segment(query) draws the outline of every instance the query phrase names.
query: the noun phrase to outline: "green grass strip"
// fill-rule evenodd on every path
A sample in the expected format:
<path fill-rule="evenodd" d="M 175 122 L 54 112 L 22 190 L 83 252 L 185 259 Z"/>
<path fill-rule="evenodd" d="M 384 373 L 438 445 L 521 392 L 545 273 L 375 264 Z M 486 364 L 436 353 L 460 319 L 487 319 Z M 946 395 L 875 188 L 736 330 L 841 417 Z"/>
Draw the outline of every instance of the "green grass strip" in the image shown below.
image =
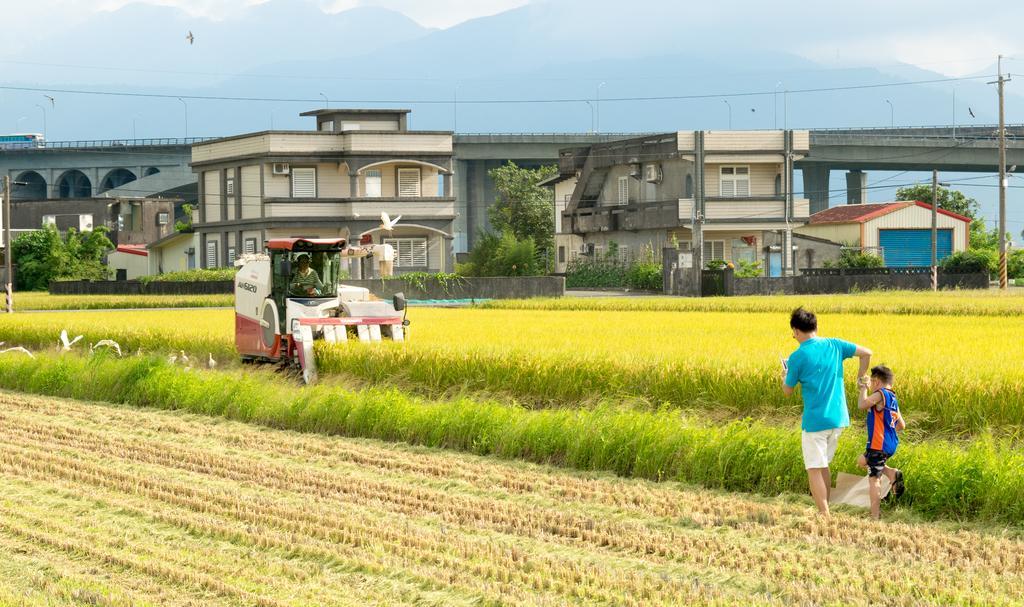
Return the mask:
<path fill-rule="evenodd" d="M 643 411 L 617 408 L 529 410 L 500 403 L 458 399 L 432 402 L 391 389 L 350 390 L 330 385 L 304 387 L 265 372 L 188 372 L 153 356 L 116 359 L 112 357 L 42 356 L 34 358 L 8 356 L 0 358 L 0 387 L 35 394 L 192 412 L 296 431 L 374 438 L 591 470 L 610 471 L 620 475 L 659 480 L 676 480 L 708 487 L 773 495 L 783 492 L 806 493 L 806 479 L 801 460 L 798 430 L 775 427 L 747 419 L 715 426 L 673 410 Z M 1011 443 L 984 435 L 963 444 L 939 440 L 903 445 L 892 463 L 905 471 L 909 486 L 902 503 L 925 516 L 1024 524 L 1024 455 Z M 863 430 L 851 429 L 843 435 L 835 468 L 856 473 L 854 462 L 864 445 Z"/>

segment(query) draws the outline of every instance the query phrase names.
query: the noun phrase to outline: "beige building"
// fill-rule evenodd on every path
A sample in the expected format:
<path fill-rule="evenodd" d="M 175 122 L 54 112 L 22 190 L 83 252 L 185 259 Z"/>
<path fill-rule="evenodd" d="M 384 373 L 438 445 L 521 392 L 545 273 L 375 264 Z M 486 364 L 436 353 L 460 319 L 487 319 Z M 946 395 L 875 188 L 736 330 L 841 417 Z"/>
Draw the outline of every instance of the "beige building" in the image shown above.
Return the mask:
<path fill-rule="evenodd" d="M 793 163 L 808 153 L 808 131 L 683 131 L 646 136 L 561 151 L 560 175 L 547 183 L 553 186 L 557 213 L 556 266 L 560 272 L 576 256 L 599 256 L 613 249 L 620 255 L 633 257 L 648 248 L 659 261 L 662 248 L 676 244 L 685 252 L 700 235 L 704 262 L 714 260 L 759 262 L 774 274 L 792 273 L 797 261 L 791 230 L 808 220 L 809 200 L 794 196 Z M 784 246 L 795 253 L 783 260 Z"/>
<path fill-rule="evenodd" d="M 889 267 L 922 267 L 931 265 L 931 205 L 916 201 L 883 203 L 842 205 L 822 211 L 811 216 L 806 224 L 796 229 L 797 233 L 829 240 L 882 256 Z M 937 256 L 939 261 L 948 255 L 968 248 L 970 219 L 939 208 L 936 217 L 937 230 L 936 239 Z"/>
<path fill-rule="evenodd" d="M 452 190 L 452 132 L 442 131 L 410 131 L 407 127 L 408 110 L 373 110 L 327 109 L 302 113 L 316 119 L 316 131 L 266 131 L 202 142 L 192 146 L 192 168 L 198 174 L 199 202 L 194 224 L 198 237 L 199 267 L 230 266 L 237 255 L 261 250 L 266 239 L 282 237 L 347 237 L 353 242 L 389 243 L 395 247 L 395 272 L 452 270 L 452 245 L 455 200 Z M 381 211 L 402 219 L 391 234 L 381 231 Z"/>
<path fill-rule="evenodd" d="M 197 269 L 198 235 L 191 231 L 185 232 L 176 232 L 147 245 L 148 257 L 148 274 L 152 275 Z"/>
<path fill-rule="evenodd" d="M 132 280 L 149 274 L 149 266 L 147 245 L 135 244 L 117 245 L 115 250 L 108 253 L 106 262 L 108 267 L 114 274 L 114 278 L 118 280 Z"/>

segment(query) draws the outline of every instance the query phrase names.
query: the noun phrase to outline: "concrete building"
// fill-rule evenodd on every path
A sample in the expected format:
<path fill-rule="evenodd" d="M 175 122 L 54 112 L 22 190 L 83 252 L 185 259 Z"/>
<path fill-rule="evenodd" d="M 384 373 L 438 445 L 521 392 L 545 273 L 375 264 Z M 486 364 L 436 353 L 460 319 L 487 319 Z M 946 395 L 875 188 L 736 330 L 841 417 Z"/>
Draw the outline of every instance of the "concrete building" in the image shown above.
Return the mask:
<path fill-rule="evenodd" d="M 837 242 L 882 256 L 889 267 L 922 267 L 931 265 L 931 205 L 921 202 L 890 202 L 886 203 L 845 205 L 832 208 L 813 214 L 806 224 L 796 229 L 797 233 Z M 940 261 L 951 253 L 966 250 L 969 245 L 970 218 L 939 208 L 937 215 L 937 256 Z"/>
<path fill-rule="evenodd" d="M 112 198 L 101 197 L 80 199 L 12 200 L 12 237 L 16 238 L 22 233 L 38 230 L 47 225 L 54 225 L 61 233 L 71 228 L 81 231 L 91 230 L 99 226 L 106 226 L 109 230 L 108 236 L 115 245 L 128 244 L 147 244 L 173 232 L 173 212 L 178 200 L 153 198 Z"/>
<path fill-rule="evenodd" d="M 579 255 L 600 255 L 614 246 L 620 254 L 632 255 L 648 247 L 659 260 L 662 248 L 676 243 L 684 251 L 691 247 L 697 230 L 703 232 L 703 261 L 717 260 L 759 262 L 772 274 L 791 273 L 797 258 L 782 259 L 783 246 L 792 250 L 791 228 L 804 224 L 809 215 L 809 200 L 793 195 L 793 164 L 808 152 L 808 131 L 684 131 L 647 136 L 563 150 L 559 159 L 560 176 L 552 181 L 558 218 L 556 245 L 558 270 L 562 271 L 572 258 Z"/>
<path fill-rule="evenodd" d="M 116 280 L 131 280 L 149 274 L 148 251 L 146 245 L 136 244 L 118 245 L 115 250 L 107 255 L 106 264 L 113 273 Z"/>
<path fill-rule="evenodd" d="M 182 232 L 175 232 L 147 245 L 147 257 L 148 267 L 147 274 L 152 275 L 173 272 L 192 270 L 197 268 L 198 235 L 190 230 Z"/>
<path fill-rule="evenodd" d="M 395 269 L 398 273 L 416 271 L 442 272 L 453 270 L 452 242 L 454 217 L 452 132 L 445 131 L 408 131 L 406 110 L 325 109 L 302 113 L 316 119 L 315 131 L 264 131 L 200 142 L 193 146 L 191 166 L 198 176 L 199 204 L 193 227 L 198 235 L 201 267 L 230 266 L 238 254 L 261 250 L 265 240 L 278 237 L 347 237 L 351 240 L 392 244 L 396 251 Z M 380 231 L 380 212 L 402 217 L 399 225 L 391 234 Z"/>

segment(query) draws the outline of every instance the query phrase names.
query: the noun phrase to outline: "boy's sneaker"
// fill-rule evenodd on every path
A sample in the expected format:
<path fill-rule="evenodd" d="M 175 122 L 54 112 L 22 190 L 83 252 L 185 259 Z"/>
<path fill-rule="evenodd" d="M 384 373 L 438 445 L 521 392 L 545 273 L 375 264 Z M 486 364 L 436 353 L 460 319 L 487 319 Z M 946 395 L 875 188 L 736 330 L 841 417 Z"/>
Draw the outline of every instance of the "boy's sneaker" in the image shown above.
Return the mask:
<path fill-rule="evenodd" d="M 903 494 L 905 490 L 904 476 L 901 470 L 897 470 L 895 474 L 895 479 L 892 485 L 892 493 L 895 498 L 899 498 Z"/>

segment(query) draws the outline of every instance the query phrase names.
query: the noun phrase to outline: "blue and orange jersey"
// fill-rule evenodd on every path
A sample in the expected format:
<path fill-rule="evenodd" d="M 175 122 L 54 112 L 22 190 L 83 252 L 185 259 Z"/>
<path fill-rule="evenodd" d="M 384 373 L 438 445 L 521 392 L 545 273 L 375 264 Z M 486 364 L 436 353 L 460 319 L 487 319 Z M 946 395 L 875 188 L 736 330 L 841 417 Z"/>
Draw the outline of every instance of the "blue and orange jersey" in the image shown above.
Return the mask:
<path fill-rule="evenodd" d="M 891 456 L 896 450 L 899 442 L 896 429 L 897 421 L 901 418 L 896 395 L 891 389 L 881 388 L 880 392 L 883 398 L 882 404 L 883 408 L 878 410 L 877 405 L 867 411 L 867 432 L 868 436 L 867 449 L 881 451 Z"/>

